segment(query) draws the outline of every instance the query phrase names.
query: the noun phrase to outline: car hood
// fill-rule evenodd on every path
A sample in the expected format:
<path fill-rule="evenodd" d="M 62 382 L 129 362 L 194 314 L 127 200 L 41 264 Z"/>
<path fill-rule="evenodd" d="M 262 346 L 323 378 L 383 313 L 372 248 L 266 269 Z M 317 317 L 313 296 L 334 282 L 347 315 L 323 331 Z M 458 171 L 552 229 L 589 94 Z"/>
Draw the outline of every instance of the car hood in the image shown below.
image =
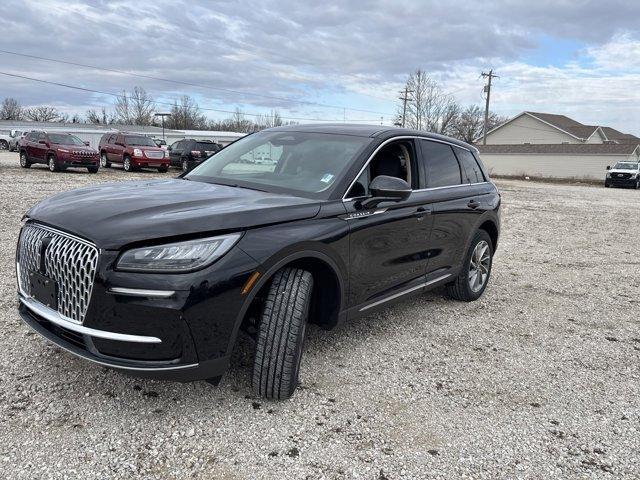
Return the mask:
<path fill-rule="evenodd" d="M 73 144 L 56 144 L 52 147 L 57 148 L 63 148 L 68 150 L 77 151 L 82 151 L 96 153 L 98 152 L 93 148 L 89 146 L 83 145 L 82 146 Z"/>
<path fill-rule="evenodd" d="M 43 201 L 29 210 L 27 215 L 30 219 L 56 227 L 93 241 L 99 248 L 118 249 L 125 245 L 132 243 L 191 234 L 241 230 L 258 226 L 315 217 L 320 209 L 319 201 L 240 188 L 178 179 L 158 180 L 100 184 L 59 194 Z"/>
<path fill-rule="evenodd" d="M 616 169 L 611 169 L 607 171 L 610 173 L 628 173 L 634 175 L 638 174 L 638 170 L 634 170 Z"/>

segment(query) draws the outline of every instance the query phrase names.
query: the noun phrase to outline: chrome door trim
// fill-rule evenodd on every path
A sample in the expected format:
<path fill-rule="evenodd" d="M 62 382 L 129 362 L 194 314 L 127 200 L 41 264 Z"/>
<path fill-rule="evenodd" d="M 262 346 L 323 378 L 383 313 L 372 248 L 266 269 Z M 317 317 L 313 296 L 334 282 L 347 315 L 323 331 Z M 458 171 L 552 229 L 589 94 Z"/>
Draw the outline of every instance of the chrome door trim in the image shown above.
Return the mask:
<path fill-rule="evenodd" d="M 405 135 L 401 136 L 397 136 L 386 140 L 378 146 L 370 156 L 349 185 L 344 194 L 342 199 L 342 203 L 355 200 L 364 197 L 355 197 L 345 198 L 345 197 L 351 189 L 357 180 L 367 167 L 378 152 L 382 148 L 387 144 L 393 141 L 411 139 L 421 139 L 427 141 L 431 141 L 448 145 L 466 150 L 473 154 L 471 149 L 443 140 L 427 137 L 415 135 Z M 412 192 L 418 192 L 446 188 L 450 188 L 462 186 L 478 185 L 491 182 L 486 181 L 474 184 L 465 184 L 446 186 L 412 190 Z"/>
<path fill-rule="evenodd" d="M 371 303 L 362 307 L 359 311 L 361 312 L 379 305 L 422 288 L 426 287 L 430 285 L 438 282 L 447 278 L 451 276 L 451 274 L 446 274 L 441 276 L 413 287 L 407 289 Z"/>

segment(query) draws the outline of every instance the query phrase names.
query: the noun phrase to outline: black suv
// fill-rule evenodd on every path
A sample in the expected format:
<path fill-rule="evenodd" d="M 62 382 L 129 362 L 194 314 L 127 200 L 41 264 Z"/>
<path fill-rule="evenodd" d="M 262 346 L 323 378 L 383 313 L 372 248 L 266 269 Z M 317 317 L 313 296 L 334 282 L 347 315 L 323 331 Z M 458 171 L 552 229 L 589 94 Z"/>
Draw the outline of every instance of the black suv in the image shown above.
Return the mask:
<path fill-rule="evenodd" d="M 478 299 L 487 287 L 499 234 L 500 195 L 484 169 L 473 146 L 445 137 L 417 131 L 369 126 L 317 125 L 280 127 L 250 135 L 230 145 L 187 174 L 175 179 L 103 184 L 58 194 L 28 210 L 17 248 L 19 311 L 25 322 L 43 336 L 76 355 L 99 364 L 146 376 L 184 381 L 205 380 L 217 383 L 227 367 L 240 328 L 256 340 L 252 385 L 257 394 L 270 398 L 287 398 L 295 391 L 307 323 L 314 323 L 325 329 L 432 288 L 445 285 L 450 297 L 468 302 Z M 251 160 L 268 157 L 268 163 Z"/>
<path fill-rule="evenodd" d="M 200 164 L 210 156 L 222 149 L 221 146 L 213 141 L 207 140 L 186 139 L 175 142 L 167 148 L 170 160 L 172 166 L 180 167 L 185 173 Z"/>

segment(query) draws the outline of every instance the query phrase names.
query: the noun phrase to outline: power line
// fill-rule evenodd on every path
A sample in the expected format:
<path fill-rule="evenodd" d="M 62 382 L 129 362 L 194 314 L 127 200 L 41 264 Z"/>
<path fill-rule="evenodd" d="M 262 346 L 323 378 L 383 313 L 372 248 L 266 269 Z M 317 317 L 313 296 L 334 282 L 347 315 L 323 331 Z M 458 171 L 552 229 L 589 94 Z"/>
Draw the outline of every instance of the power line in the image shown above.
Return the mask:
<path fill-rule="evenodd" d="M 152 80 L 219 91 L 238 95 L 249 96 L 301 104 L 319 106 L 326 108 L 355 111 L 365 113 L 381 114 L 391 116 L 392 114 L 388 112 L 384 112 L 340 106 L 304 100 L 298 100 L 289 98 L 242 91 L 183 81 L 130 72 L 87 64 L 40 56 L 0 49 L 0 53 L 39 60 L 91 69 Z"/>
<path fill-rule="evenodd" d="M 127 99 L 133 98 L 126 95 L 109 92 L 63 83 L 40 79 L 23 75 L 0 71 L 0 75 L 28 80 L 41 83 L 92 93 Z M 299 121 L 341 121 L 341 119 L 328 119 L 304 117 L 287 117 L 281 116 L 281 119 Z M 231 114 L 235 114 L 237 111 L 199 107 L 200 110 Z M 150 103 L 157 105 L 174 106 L 174 103 L 157 101 L 158 100 L 150 100 Z M 350 119 L 351 122 L 377 122 L 377 119 Z M 257 117 L 264 116 L 264 114 L 242 112 L 243 115 Z"/>

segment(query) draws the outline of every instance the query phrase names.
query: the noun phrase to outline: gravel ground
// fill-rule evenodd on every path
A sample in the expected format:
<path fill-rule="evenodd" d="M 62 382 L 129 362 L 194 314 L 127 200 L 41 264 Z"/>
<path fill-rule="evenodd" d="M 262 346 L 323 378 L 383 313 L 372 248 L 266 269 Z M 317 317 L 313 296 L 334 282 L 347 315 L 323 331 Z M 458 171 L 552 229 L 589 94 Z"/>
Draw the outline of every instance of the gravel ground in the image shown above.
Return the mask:
<path fill-rule="evenodd" d="M 267 402 L 248 396 L 251 348 L 247 342 L 240 343 L 231 370 L 218 388 L 205 383 L 179 384 L 137 379 L 84 362 L 50 345 L 23 325 L 15 310 L 14 250 L 21 216 L 28 207 L 53 193 L 94 182 L 160 176 L 156 173 L 126 174 L 119 170 L 100 171 L 98 175 L 78 173 L 51 174 L 43 168 L 19 169 L 16 154 L 0 154 L 1 193 L 0 322 L 0 467 L 6 478 L 222 478 L 226 479 L 337 478 L 393 479 L 402 478 L 640 478 L 640 244 L 640 191 L 508 181 L 499 181 L 503 196 L 503 231 L 490 285 L 483 298 L 472 304 L 451 302 L 438 290 L 329 332 L 312 329 L 302 365 L 300 389 L 289 402 Z"/>

